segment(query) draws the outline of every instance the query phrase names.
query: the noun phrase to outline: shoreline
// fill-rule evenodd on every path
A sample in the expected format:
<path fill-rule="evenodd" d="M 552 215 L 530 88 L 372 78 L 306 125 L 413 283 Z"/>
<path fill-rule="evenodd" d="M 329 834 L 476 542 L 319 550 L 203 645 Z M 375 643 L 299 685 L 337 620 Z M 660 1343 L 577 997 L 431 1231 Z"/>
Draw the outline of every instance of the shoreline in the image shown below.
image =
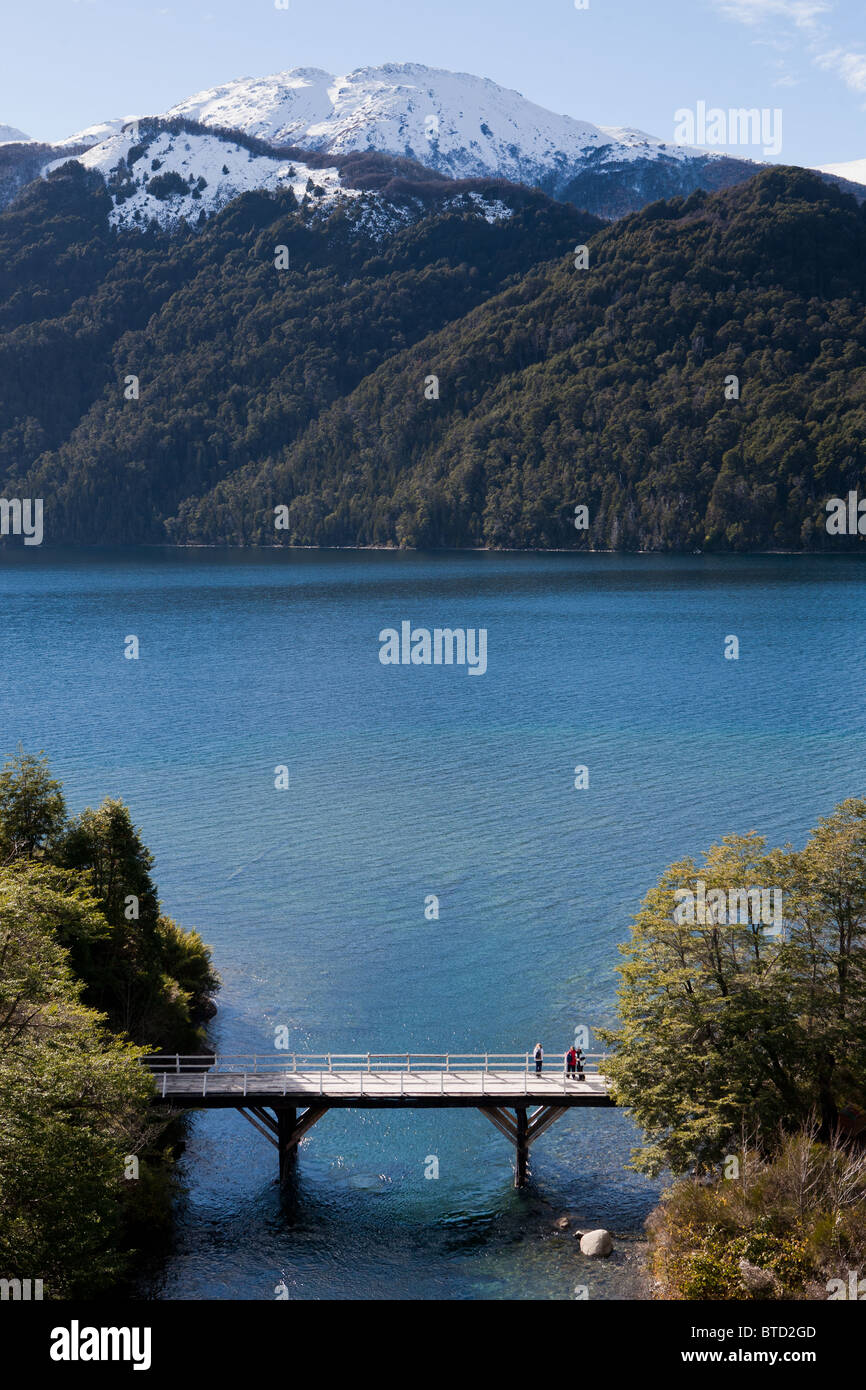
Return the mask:
<path fill-rule="evenodd" d="M 745 559 L 761 557 L 837 558 L 857 555 L 857 547 L 843 550 L 798 550 L 774 549 L 739 551 L 691 550 L 616 550 L 596 548 L 536 547 L 448 547 L 422 548 L 379 545 L 341 546 L 239 544 L 206 542 L 141 541 L 130 545 L 117 542 L 60 542 L 54 545 L 44 544 L 35 549 L 39 552 L 118 550 L 136 552 L 145 550 L 200 551 L 261 551 L 269 553 L 290 552 L 332 554 L 378 553 L 399 555 L 450 556 L 475 555 L 525 555 L 540 556 L 553 555 L 680 558 Z M 26 553 L 24 546 L 0 545 L 0 557 L 5 553 Z"/>

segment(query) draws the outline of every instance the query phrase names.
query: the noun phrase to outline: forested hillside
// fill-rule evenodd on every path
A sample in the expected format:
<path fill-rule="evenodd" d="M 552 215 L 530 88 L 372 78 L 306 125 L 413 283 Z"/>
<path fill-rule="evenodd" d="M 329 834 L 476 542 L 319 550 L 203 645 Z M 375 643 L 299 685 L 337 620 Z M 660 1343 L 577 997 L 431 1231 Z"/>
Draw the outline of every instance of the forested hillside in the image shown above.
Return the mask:
<path fill-rule="evenodd" d="M 370 193 L 328 215 L 318 214 L 314 189 L 300 207 L 290 191 L 273 195 L 248 193 L 197 231 L 116 233 L 106 223 L 110 202 L 101 178 L 73 165 L 29 190 L 0 219 L 0 463 L 6 496 L 44 496 L 48 541 L 159 541 L 183 500 L 200 495 L 253 460 L 277 460 L 324 408 L 347 395 L 386 359 L 458 318 L 523 274 L 527 262 L 550 258 L 599 228 L 601 222 L 525 190 L 491 185 L 487 203 L 455 202 L 455 187 L 435 180 L 386 201 Z M 275 269 L 276 247 L 288 249 L 289 268 Z M 489 213 L 507 195 L 511 216 Z M 129 376 L 137 377 L 138 398 L 127 398 Z"/>
<path fill-rule="evenodd" d="M 825 499 L 857 486 L 866 463 L 866 215 L 854 202 L 804 173 L 767 172 L 743 188 L 652 207 L 599 234 L 591 243 L 589 270 L 577 270 L 568 254 L 530 274 L 502 295 L 379 369 L 346 400 L 337 402 L 283 458 L 231 479 L 200 503 L 184 506 L 177 535 L 196 540 L 233 538 L 242 517 L 247 539 L 266 540 L 273 526 L 272 506 L 289 503 L 294 543 L 582 547 L 663 549 L 855 546 L 858 538 L 826 536 Z M 422 388 L 427 371 L 440 377 L 440 401 L 426 401 Z M 589 530 L 574 530 L 574 507 L 588 506 Z M 726 378 L 738 378 L 739 399 L 726 399 Z"/>
<path fill-rule="evenodd" d="M 316 212 L 314 191 L 300 207 L 290 193 L 245 195 L 198 230 L 175 234 L 110 232 L 103 181 L 71 165 L 0 215 L 1 459 L 5 496 L 44 497 L 46 541 L 645 548 L 825 548 L 857 545 L 859 538 L 826 535 L 824 502 L 857 486 L 866 460 L 866 209 L 804 170 L 773 169 L 736 188 L 653 205 L 611 226 L 527 190 L 496 189 L 512 215 L 487 220 L 467 192 L 461 205 L 434 184 L 385 200 L 373 194 L 327 216 Z M 575 246 L 589 243 L 588 268 L 575 267 Z M 274 269 L 275 247 L 289 250 L 289 269 Z M 577 505 L 588 508 L 588 529 L 573 526 Z M 138 399 L 125 397 L 128 377 L 138 378 Z"/>

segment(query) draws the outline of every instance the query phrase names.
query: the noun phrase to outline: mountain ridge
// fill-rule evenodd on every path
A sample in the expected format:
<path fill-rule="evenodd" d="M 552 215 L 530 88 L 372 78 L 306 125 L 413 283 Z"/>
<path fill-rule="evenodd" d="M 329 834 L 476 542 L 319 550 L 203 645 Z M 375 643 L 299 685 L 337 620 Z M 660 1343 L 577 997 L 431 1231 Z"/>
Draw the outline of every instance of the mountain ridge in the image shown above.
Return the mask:
<path fill-rule="evenodd" d="M 0 471 L 8 494 L 32 482 L 47 500 L 49 538 L 88 543 L 99 538 L 148 542 L 165 540 L 164 517 L 249 461 L 278 449 L 388 357 L 492 294 L 529 265 L 591 236 L 603 223 L 534 191 L 499 184 L 491 187 L 510 214 L 488 218 L 468 190 L 448 179 L 390 180 L 388 167 L 401 162 L 363 154 L 344 158 L 359 180 L 385 181 L 386 194 L 361 195 L 320 211 L 313 199 L 298 201 L 290 189 L 247 192 L 199 228 L 133 230 L 108 223 L 111 196 L 98 172 L 71 161 L 28 189 L 0 218 L 0 369 L 5 383 L 0 403 Z M 382 236 L 375 217 L 386 206 L 407 211 Z M 125 397 L 124 381 L 134 376 L 136 396 Z"/>
<path fill-rule="evenodd" d="M 254 188 L 268 189 L 290 182 L 289 170 L 274 163 L 279 155 L 311 168 L 334 169 L 342 157 L 375 151 L 419 164 L 438 176 L 460 180 L 493 178 L 534 188 L 611 221 L 661 198 L 686 196 L 698 188 L 712 191 L 745 181 L 765 166 L 748 159 L 672 143 L 629 127 L 605 126 L 552 112 L 487 78 L 410 63 L 384 63 L 339 76 L 314 67 L 296 68 L 262 77 L 237 79 L 202 91 L 175 104 L 161 116 L 109 120 L 89 127 L 48 148 L 37 143 L 0 144 L 0 205 L 5 205 L 31 179 L 72 157 L 99 171 L 114 194 L 113 222 L 131 225 L 198 223 L 235 197 Z M 179 122 L 197 138 L 185 152 L 165 143 L 151 154 L 160 169 L 150 171 L 140 158 L 138 129 L 180 129 Z M 857 160 L 850 166 L 828 166 L 823 176 L 866 198 L 849 177 L 861 169 Z M 339 181 L 333 173 L 323 179 L 328 197 L 334 196 Z M 156 197 L 147 197 L 150 172 L 159 172 Z M 254 169 L 240 151 L 241 145 L 256 158 Z M 130 177 L 130 157 L 138 166 Z M 330 156 L 324 164 L 312 158 Z"/>
<path fill-rule="evenodd" d="M 263 78 L 240 79 L 200 92 L 170 108 L 167 114 L 243 130 L 273 143 L 291 143 L 336 154 L 368 147 L 406 156 L 452 176 L 497 176 L 524 183 L 530 170 L 537 182 L 589 153 L 615 162 L 664 152 L 677 161 L 690 158 L 690 151 L 639 131 L 600 126 L 566 115 L 558 115 L 489 79 L 410 63 L 388 63 L 360 68 L 341 76 L 310 68 L 292 69 Z"/>
<path fill-rule="evenodd" d="M 627 127 L 604 127 L 567 115 L 559 115 L 488 79 L 407 62 L 364 67 L 340 77 L 315 68 L 292 69 L 262 78 L 240 79 L 206 90 L 173 106 L 168 114 L 242 130 L 275 144 L 284 141 L 331 154 L 373 148 L 409 158 L 450 177 L 497 177 L 541 189 L 552 196 L 611 220 L 660 197 L 688 194 L 698 187 L 720 187 L 751 177 L 761 166 L 751 161 L 679 145 Z"/>

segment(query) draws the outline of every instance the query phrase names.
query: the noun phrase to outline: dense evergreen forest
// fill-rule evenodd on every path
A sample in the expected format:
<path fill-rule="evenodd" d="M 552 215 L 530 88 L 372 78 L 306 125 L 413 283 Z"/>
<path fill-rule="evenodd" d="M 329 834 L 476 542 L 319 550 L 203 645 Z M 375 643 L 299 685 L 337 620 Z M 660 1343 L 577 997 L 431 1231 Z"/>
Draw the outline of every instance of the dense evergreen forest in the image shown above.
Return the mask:
<path fill-rule="evenodd" d="M 513 216 L 490 222 L 435 178 L 402 193 L 391 178 L 387 202 L 373 192 L 328 216 L 317 208 L 314 188 L 299 206 L 292 194 L 247 194 L 195 230 L 117 233 L 108 226 L 109 199 L 101 179 L 73 163 L 25 192 L 0 218 L 0 468 L 5 496 L 44 497 L 46 542 L 552 547 L 675 550 L 854 548 L 859 537 L 827 535 L 825 503 L 858 487 L 866 460 L 866 207 L 808 171 L 773 168 L 734 188 L 657 203 L 610 226 L 533 191 L 498 187 Z M 278 245 L 288 247 L 289 268 L 274 268 Z M 587 526 L 575 529 L 577 506 L 587 508 Z"/>
<path fill-rule="evenodd" d="M 443 211 L 439 184 L 453 200 L 454 186 L 432 179 L 401 204 L 383 206 L 374 194 L 328 218 L 317 214 L 315 192 L 299 208 L 293 195 L 247 194 L 197 231 L 116 235 L 105 221 L 111 202 L 101 179 L 74 166 L 31 188 L 0 219 L 0 370 L 4 383 L 0 413 L 0 462 L 6 495 L 45 497 L 48 541 L 164 541 L 165 523 L 187 498 L 200 496 L 253 460 L 277 459 L 323 409 L 347 395 L 387 358 L 455 319 L 520 276 L 528 259 L 545 259 L 601 226 L 599 221 L 525 190 L 509 190 L 515 216 L 491 224 L 471 209 Z M 275 270 L 275 246 L 289 246 L 290 269 Z M 125 399 L 125 382 L 130 373 L 140 380 L 140 399 Z M 395 223 L 384 236 L 377 229 L 383 215 Z M 399 230 L 401 212 L 411 224 Z"/>
<path fill-rule="evenodd" d="M 207 949 L 196 932 L 183 930 L 161 912 L 151 873 L 153 862 L 125 806 L 116 799 L 69 819 L 60 785 L 52 779 L 45 759 L 21 754 L 0 771 L 0 1273 L 6 1278 L 42 1278 L 45 1298 L 94 1295 L 111 1290 L 129 1273 L 135 1250 L 171 1221 L 172 1146 L 165 1134 L 166 1121 L 151 1110 L 152 1083 L 138 1059 L 158 1048 L 197 1051 L 218 984 Z"/>

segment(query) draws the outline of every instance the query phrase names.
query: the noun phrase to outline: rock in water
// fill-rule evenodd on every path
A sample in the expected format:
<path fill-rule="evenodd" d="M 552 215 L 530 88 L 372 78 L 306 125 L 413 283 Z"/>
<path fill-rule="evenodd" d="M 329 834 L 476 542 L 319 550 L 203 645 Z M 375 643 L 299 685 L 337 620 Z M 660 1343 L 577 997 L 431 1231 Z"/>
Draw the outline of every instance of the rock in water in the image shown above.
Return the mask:
<path fill-rule="evenodd" d="M 570 1225 L 570 1218 L 566 1215 L 560 1215 L 555 1222 L 555 1228 L 561 1230 L 567 1230 Z"/>
<path fill-rule="evenodd" d="M 580 1241 L 581 1254 L 594 1257 L 611 1255 L 613 1248 L 613 1243 L 610 1233 L 604 1229 L 596 1229 L 583 1235 Z"/>

